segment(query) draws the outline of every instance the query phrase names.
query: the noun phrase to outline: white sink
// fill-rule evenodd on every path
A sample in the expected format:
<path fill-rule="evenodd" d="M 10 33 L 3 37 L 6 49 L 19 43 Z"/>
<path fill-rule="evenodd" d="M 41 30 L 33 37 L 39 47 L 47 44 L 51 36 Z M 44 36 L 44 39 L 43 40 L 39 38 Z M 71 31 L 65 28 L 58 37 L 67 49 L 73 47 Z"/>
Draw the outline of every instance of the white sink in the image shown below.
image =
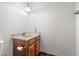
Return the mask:
<path fill-rule="evenodd" d="M 0 56 L 1 56 L 3 51 L 4 41 L 2 40 L 0 40 Z"/>
<path fill-rule="evenodd" d="M 34 35 L 32 34 L 26 34 L 23 36 L 28 37 L 30 37 Z"/>

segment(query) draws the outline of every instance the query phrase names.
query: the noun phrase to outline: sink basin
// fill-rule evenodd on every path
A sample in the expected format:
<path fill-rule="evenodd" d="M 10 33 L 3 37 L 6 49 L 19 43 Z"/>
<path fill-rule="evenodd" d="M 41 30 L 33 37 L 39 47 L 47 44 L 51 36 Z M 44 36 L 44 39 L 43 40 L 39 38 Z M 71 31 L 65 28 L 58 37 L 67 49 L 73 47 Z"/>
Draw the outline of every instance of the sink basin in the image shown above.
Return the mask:
<path fill-rule="evenodd" d="M 35 35 L 33 34 L 25 34 L 24 36 L 27 37 L 31 37 Z"/>
<path fill-rule="evenodd" d="M 35 34 L 29 32 L 27 33 L 22 33 L 22 36 L 27 37 L 31 37 Z"/>

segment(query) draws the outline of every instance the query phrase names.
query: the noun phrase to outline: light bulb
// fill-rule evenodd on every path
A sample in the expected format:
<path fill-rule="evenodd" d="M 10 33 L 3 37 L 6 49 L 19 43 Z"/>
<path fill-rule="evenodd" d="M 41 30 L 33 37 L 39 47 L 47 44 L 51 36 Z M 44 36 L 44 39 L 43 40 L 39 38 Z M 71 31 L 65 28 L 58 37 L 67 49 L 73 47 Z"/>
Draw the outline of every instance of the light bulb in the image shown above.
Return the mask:
<path fill-rule="evenodd" d="M 25 7 L 25 11 L 30 12 L 31 12 L 31 8 L 29 7 Z"/>

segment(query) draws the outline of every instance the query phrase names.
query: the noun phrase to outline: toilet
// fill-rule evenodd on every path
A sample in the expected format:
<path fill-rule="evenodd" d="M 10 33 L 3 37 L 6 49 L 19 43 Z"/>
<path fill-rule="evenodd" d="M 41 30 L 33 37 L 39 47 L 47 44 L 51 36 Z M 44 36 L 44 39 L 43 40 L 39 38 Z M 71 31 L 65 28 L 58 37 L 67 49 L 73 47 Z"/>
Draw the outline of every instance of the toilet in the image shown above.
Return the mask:
<path fill-rule="evenodd" d="M 0 40 L 0 56 L 2 56 L 3 51 L 4 41 L 2 40 Z"/>

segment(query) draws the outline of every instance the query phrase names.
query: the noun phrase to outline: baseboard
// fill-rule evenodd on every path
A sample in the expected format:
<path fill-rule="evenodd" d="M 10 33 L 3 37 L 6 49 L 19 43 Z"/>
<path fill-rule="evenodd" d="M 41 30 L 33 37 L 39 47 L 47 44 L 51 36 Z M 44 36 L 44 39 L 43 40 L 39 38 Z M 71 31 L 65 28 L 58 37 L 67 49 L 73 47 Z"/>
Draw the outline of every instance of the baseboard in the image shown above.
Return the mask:
<path fill-rule="evenodd" d="M 55 56 L 57 55 L 51 54 L 46 52 L 40 51 L 40 53 L 48 54 L 50 56 Z"/>

